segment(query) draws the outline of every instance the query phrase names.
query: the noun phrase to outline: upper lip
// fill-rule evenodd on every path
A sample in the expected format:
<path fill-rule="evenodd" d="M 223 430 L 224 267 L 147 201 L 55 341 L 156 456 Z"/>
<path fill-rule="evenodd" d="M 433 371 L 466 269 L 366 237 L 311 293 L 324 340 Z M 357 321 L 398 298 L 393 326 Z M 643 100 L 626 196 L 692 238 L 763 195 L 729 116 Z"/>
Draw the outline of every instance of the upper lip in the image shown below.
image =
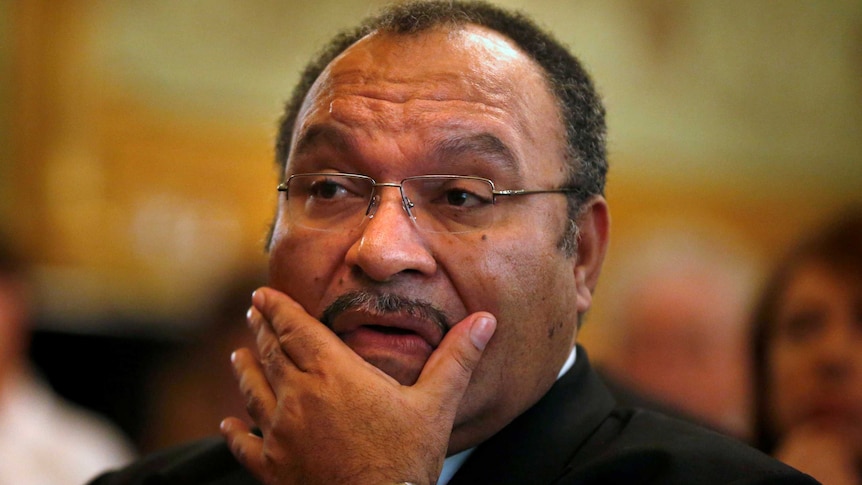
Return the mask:
<path fill-rule="evenodd" d="M 415 333 L 425 340 L 432 348 L 436 348 L 442 340 L 445 331 L 437 322 L 401 311 L 397 312 L 376 313 L 358 309 L 350 309 L 340 314 L 334 318 L 331 325 L 334 332 L 339 335 L 352 331 L 364 326 L 378 326 L 395 328 Z"/>

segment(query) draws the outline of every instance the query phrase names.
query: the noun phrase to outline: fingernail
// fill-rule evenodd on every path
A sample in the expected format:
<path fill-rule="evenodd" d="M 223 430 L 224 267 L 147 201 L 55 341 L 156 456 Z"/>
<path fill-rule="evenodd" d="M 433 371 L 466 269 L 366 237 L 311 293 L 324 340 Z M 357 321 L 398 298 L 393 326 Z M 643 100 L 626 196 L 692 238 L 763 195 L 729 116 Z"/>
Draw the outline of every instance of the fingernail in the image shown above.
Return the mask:
<path fill-rule="evenodd" d="M 484 316 L 477 319 L 472 325 L 470 333 L 471 340 L 476 348 L 480 350 L 484 350 L 488 342 L 494 334 L 496 327 L 496 320 L 493 318 Z"/>
<path fill-rule="evenodd" d="M 236 361 L 236 351 L 232 351 L 230 355 L 230 359 L 231 363 L 235 363 Z"/>
<path fill-rule="evenodd" d="M 246 315 L 246 321 L 247 327 L 251 329 L 252 331 L 256 331 L 255 321 L 254 317 L 255 313 L 255 309 L 254 307 L 250 307 Z"/>
<path fill-rule="evenodd" d="M 256 289 L 252 294 L 252 302 L 255 307 L 260 308 L 265 304 L 265 293 L 260 289 Z"/>
<path fill-rule="evenodd" d="M 228 432 L 230 429 L 230 422 L 226 419 L 225 419 L 221 421 L 219 426 L 221 431 L 224 432 Z"/>

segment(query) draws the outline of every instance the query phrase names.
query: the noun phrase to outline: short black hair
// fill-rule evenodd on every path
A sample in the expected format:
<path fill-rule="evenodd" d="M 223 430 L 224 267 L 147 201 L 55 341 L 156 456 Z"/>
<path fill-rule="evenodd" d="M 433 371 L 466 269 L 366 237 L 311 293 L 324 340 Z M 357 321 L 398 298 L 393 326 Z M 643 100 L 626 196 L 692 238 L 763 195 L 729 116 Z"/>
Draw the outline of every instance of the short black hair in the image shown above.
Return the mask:
<path fill-rule="evenodd" d="M 579 188 L 569 198 L 569 217 L 574 220 L 581 204 L 593 195 L 603 195 L 607 170 L 605 109 L 589 75 L 576 57 L 571 54 L 565 46 L 521 12 L 511 12 L 483 2 L 439 1 L 415 1 L 390 6 L 377 15 L 366 19 L 357 27 L 343 31 L 334 37 L 306 66 L 286 105 L 279 126 L 276 144 L 276 162 L 283 173 L 286 166 L 298 113 L 311 87 L 329 63 L 357 41 L 375 31 L 406 35 L 418 33 L 440 26 L 455 28 L 469 24 L 483 26 L 508 37 L 543 69 L 552 91 L 557 99 L 566 134 L 567 186 Z"/>

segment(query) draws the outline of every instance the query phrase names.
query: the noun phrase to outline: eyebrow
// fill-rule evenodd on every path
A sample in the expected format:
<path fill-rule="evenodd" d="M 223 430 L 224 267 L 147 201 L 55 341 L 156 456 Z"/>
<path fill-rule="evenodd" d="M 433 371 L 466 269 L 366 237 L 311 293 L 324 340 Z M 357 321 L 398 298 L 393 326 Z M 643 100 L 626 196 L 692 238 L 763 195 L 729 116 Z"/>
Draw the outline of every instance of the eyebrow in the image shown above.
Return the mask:
<path fill-rule="evenodd" d="M 506 171 L 520 175 L 520 167 L 514 154 L 500 138 L 489 133 L 478 134 L 448 138 L 434 145 L 432 151 L 436 157 L 442 160 L 455 159 L 466 154 L 474 154 L 498 163 Z"/>
<path fill-rule="evenodd" d="M 440 160 L 448 160 L 457 159 L 465 155 L 473 154 L 497 164 L 505 171 L 520 175 L 521 171 L 516 157 L 510 148 L 498 137 L 490 133 L 481 133 L 462 136 L 448 137 L 436 142 L 431 142 L 431 157 Z M 350 152 L 358 142 L 342 130 L 334 126 L 321 124 L 310 126 L 297 140 L 295 148 L 295 154 L 304 154 L 322 144 L 340 152 Z"/>
<path fill-rule="evenodd" d="M 339 151 L 346 151 L 354 144 L 345 133 L 335 127 L 327 125 L 314 125 L 303 132 L 296 142 L 295 149 L 295 154 L 303 154 L 309 151 L 319 144 L 324 144 Z"/>

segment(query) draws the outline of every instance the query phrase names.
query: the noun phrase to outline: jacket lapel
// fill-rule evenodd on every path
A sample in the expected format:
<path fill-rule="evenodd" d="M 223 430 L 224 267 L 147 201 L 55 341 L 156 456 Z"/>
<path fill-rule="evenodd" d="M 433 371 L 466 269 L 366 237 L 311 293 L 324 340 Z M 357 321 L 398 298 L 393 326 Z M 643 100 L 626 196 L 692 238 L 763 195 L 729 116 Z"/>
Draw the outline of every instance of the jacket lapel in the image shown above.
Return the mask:
<path fill-rule="evenodd" d="M 551 484 L 564 473 L 572 457 L 613 409 L 615 402 L 591 367 L 584 349 L 578 345 L 576 362 L 572 369 L 555 383 L 546 395 L 536 404 L 491 438 L 478 446 L 448 484 L 453 485 L 466 485 L 480 483 L 492 483 L 499 485 Z"/>

